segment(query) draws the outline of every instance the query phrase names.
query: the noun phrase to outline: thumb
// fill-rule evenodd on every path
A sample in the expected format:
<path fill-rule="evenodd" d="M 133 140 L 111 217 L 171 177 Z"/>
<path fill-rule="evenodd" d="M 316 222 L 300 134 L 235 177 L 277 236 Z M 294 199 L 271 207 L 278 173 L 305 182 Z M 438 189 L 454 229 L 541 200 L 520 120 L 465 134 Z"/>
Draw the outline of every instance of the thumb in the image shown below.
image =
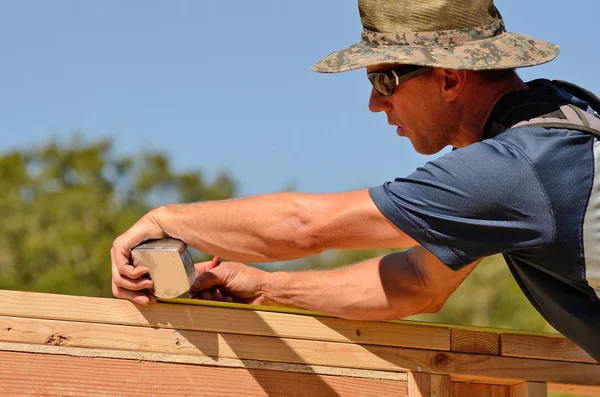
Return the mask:
<path fill-rule="evenodd" d="M 202 262 L 196 263 L 194 264 L 195 274 L 196 277 L 210 270 L 211 268 L 211 261 L 204 261 L 206 262 Z"/>
<path fill-rule="evenodd" d="M 223 285 L 224 283 L 224 278 L 219 273 L 223 272 L 217 272 L 218 268 L 213 269 L 215 270 L 205 271 L 199 274 L 190 288 L 190 292 L 197 291 L 206 290 L 216 286 Z"/>

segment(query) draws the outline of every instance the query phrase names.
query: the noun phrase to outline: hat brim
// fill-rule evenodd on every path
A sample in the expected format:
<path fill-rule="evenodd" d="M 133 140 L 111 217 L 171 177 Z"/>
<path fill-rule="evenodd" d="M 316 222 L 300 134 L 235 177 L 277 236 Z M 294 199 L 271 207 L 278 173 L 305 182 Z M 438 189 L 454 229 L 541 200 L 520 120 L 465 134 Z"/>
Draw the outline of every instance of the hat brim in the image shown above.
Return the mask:
<path fill-rule="evenodd" d="M 360 42 L 339 51 L 333 52 L 314 65 L 312 70 L 323 73 L 335 73 L 349 71 L 373 65 L 388 64 L 410 64 L 461 70 L 485 70 L 518 68 L 539 65 L 550 61 L 557 57 L 560 50 L 558 45 L 519 34 L 510 32 L 505 32 L 497 36 L 447 47 L 437 46 L 390 45 L 381 45 L 375 46 Z"/>

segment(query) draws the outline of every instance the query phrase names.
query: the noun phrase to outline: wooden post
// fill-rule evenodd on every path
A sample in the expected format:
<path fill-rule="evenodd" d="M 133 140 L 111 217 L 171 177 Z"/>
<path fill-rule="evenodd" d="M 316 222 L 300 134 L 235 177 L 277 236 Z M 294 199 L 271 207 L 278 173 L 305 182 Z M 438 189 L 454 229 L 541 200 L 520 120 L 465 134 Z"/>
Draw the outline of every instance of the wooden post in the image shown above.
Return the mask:
<path fill-rule="evenodd" d="M 445 375 L 431 375 L 431 397 L 452 397 L 451 390 L 451 381 L 449 376 Z"/>
<path fill-rule="evenodd" d="M 438 375 L 434 374 L 409 372 L 408 376 L 408 397 L 451 397 L 451 384 L 450 377 L 446 375 Z"/>
<path fill-rule="evenodd" d="M 408 397 L 431 397 L 431 375 L 427 373 L 420 373 L 410 372 L 408 375 Z"/>
<path fill-rule="evenodd" d="M 531 382 L 525 382 L 510 387 L 510 397 L 547 397 L 547 383 Z"/>

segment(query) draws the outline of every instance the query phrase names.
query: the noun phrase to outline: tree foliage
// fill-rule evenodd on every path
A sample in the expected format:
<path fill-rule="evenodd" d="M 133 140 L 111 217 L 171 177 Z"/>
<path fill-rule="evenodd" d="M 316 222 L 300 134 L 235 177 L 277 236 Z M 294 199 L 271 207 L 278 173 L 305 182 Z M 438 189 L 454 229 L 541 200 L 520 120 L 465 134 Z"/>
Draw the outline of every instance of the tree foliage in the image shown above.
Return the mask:
<path fill-rule="evenodd" d="M 111 296 L 109 251 L 113 240 L 153 207 L 166 202 L 184 202 L 231 198 L 235 192 L 235 183 L 226 173 L 219 174 L 213 181 L 205 181 L 200 172 L 176 172 L 171 169 L 168 157 L 159 153 L 142 153 L 138 156 L 114 155 L 110 139 L 87 144 L 75 136 L 69 143 L 54 141 L 40 147 L 13 151 L 0 157 L 0 212 L 2 219 L 0 226 L 0 288 L 94 296 Z"/>

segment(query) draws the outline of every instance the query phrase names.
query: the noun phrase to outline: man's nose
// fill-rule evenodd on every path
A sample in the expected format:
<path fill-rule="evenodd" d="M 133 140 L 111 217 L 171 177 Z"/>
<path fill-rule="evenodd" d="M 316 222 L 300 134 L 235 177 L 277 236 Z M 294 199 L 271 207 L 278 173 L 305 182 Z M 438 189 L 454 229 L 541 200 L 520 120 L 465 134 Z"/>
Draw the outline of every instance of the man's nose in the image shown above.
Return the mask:
<path fill-rule="evenodd" d="M 374 113 L 388 110 L 389 104 L 387 98 L 383 98 L 374 88 L 371 91 L 371 93 L 369 103 L 369 110 Z"/>

